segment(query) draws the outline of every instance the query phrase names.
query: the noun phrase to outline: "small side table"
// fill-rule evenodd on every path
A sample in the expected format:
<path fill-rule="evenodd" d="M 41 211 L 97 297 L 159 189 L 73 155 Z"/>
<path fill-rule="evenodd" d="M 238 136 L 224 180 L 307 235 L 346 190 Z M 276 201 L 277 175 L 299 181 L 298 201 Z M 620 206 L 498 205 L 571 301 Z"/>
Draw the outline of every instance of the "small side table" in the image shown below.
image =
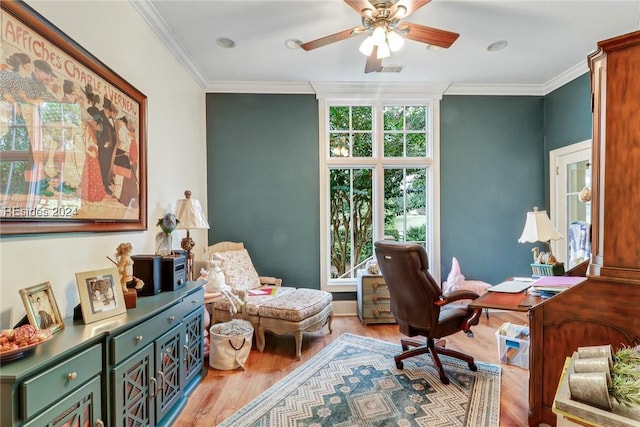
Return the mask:
<path fill-rule="evenodd" d="M 357 277 L 357 310 L 359 318 L 363 325 L 375 323 L 397 323 L 390 309 L 390 295 L 386 284 L 383 277 L 379 275 L 370 274 L 366 269 L 358 270 Z"/>

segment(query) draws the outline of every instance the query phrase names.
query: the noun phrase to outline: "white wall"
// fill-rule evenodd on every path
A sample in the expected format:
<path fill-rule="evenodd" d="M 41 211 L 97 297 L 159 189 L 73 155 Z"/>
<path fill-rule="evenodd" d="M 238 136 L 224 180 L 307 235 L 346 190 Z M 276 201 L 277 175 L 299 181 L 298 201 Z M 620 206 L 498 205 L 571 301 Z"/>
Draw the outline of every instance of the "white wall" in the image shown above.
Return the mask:
<path fill-rule="evenodd" d="M 18 290 L 47 281 L 51 283 L 56 301 L 63 317 L 71 315 L 74 307 L 79 302 L 74 273 L 114 266 L 105 258 L 113 255 L 118 244 L 122 242 L 131 242 L 134 254 L 151 254 L 155 252 L 155 235 L 161 230 L 155 225 L 169 203 L 175 210 L 176 200 L 183 198 L 184 189 L 189 189 L 206 209 L 206 149 L 205 94 L 128 1 L 30 1 L 26 2 L 74 40 L 147 96 L 147 160 L 148 188 L 147 193 L 148 231 L 119 233 L 58 234 L 0 237 L 0 328 L 9 328 L 26 314 Z M 207 241 L 207 230 L 197 230 L 191 233 L 196 245 L 196 257 L 200 258 Z M 173 233 L 174 248 L 178 249 L 185 232 L 177 231 Z"/>

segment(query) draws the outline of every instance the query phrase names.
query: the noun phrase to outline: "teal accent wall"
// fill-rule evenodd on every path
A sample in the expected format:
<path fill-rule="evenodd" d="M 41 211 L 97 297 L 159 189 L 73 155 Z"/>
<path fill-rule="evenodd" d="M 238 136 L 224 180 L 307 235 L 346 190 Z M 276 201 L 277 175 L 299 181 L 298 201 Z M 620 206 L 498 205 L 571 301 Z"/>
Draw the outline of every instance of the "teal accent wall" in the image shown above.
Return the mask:
<path fill-rule="evenodd" d="M 314 95 L 207 94 L 207 113 L 208 217 L 210 224 L 209 245 L 220 241 L 242 241 L 247 248 L 258 273 L 262 275 L 280 277 L 289 286 L 320 288 L 319 251 L 319 211 L 318 104 Z"/>
<path fill-rule="evenodd" d="M 468 278 L 496 284 L 511 275 L 531 275 L 531 245 L 518 243 L 527 212 L 534 206 L 544 206 L 544 192 L 541 174 L 544 166 L 543 147 L 543 98 L 526 96 L 445 96 L 441 103 L 440 171 L 441 261 L 442 280 L 446 280 L 454 255 L 458 260 L 463 274 Z"/>
<path fill-rule="evenodd" d="M 590 74 L 586 73 L 564 85 L 545 96 L 544 128 L 545 140 L 544 152 L 545 156 L 545 198 L 548 207 L 550 198 L 549 189 L 549 152 L 556 149 L 592 138 L 592 120 Z"/>
<path fill-rule="evenodd" d="M 587 74 L 544 96 L 445 96 L 441 103 L 440 162 L 441 274 L 444 281 L 450 269 L 452 256 L 457 257 L 467 278 L 496 283 L 511 275 L 530 275 L 531 245 L 518 243 L 527 212 L 534 206 L 548 208 L 548 151 L 591 138 L 590 86 Z M 314 95 L 226 94 L 207 94 L 207 141 L 209 244 L 224 240 L 243 241 L 248 248 L 259 274 L 283 278 L 285 285 L 320 288 L 318 103 Z M 355 299 L 355 293 L 334 294 L 334 299 Z"/>

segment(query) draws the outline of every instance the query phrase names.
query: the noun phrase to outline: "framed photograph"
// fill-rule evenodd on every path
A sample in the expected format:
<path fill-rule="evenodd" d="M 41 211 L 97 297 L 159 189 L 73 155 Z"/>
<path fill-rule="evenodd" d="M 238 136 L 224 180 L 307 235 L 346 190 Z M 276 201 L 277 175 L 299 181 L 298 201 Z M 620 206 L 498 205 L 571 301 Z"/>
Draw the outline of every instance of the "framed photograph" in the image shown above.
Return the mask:
<path fill-rule="evenodd" d="M 146 97 L 106 65 L 92 55 L 22 1 L 7 0 L 0 3 L 0 84 L 3 88 L 0 98 L 0 235 L 66 232 L 105 232 L 147 230 L 146 133 Z"/>
<path fill-rule="evenodd" d="M 108 268 L 100 270 L 76 273 L 76 280 L 78 288 L 81 308 L 84 323 L 87 324 L 118 315 L 126 313 L 126 306 L 117 268 Z"/>
<path fill-rule="evenodd" d="M 30 324 L 39 329 L 48 329 L 53 333 L 64 328 L 64 324 L 55 299 L 51 285 L 48 281 L 42 284 L 19 290 L 22 299 L 25 307 L 28 320 Z"/>

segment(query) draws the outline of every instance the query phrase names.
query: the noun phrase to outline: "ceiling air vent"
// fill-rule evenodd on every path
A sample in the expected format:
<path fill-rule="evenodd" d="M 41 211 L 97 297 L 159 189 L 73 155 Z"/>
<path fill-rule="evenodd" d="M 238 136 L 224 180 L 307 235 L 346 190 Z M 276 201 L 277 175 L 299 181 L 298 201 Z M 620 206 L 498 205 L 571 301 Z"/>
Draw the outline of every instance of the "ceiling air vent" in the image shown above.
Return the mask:
<path fill-rule="evenodd" d="M 402 71 L 403 67 L 404 66 L 398 65 L 390 65 L 388 66 L 382 66 L 380 72 L 387 73 L 398 73 Z"/>

